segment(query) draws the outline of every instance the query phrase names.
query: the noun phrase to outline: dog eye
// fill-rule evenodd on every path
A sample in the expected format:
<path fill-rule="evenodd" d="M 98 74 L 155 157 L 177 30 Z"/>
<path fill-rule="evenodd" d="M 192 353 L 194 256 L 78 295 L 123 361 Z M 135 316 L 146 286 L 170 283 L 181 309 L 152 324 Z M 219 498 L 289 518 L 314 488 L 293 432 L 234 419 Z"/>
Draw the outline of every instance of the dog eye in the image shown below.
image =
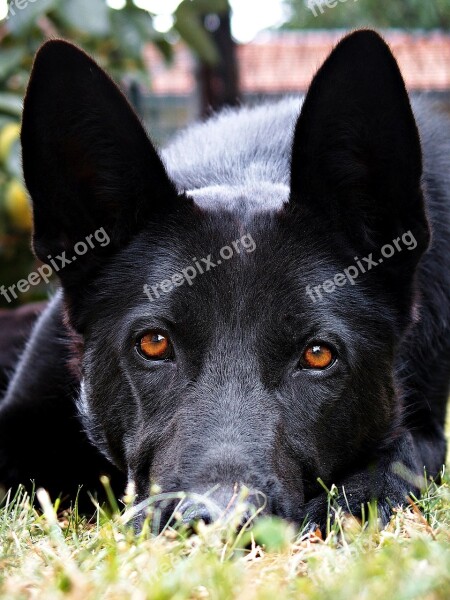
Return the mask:
<path fill-rule="evenodd" d="M 163 360 L 171 358 L 173 354 L 173 348 L 169 338 L 161 332 L 157 331 L 150 331 L 140 338 L 136 345 L 139 354 L 144 358 L 148 360 Z"/>
<path fill-rule="evenodd" d="M 332 348 L 326 344 L 318 342 L 319 343 L 314 343 L 308 346 L 304 352 L 300 361 L 300 366 L 305 369 L 313 369 L 322 370 L 327 368 L 335 362 L 335 354 Z"/>

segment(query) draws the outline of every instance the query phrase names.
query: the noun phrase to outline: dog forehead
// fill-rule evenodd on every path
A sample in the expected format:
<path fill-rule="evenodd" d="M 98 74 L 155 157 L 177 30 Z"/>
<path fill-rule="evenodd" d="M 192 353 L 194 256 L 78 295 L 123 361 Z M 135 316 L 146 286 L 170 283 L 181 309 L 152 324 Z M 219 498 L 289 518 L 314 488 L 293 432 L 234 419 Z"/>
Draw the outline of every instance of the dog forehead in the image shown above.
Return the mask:
<path fill-rule="evenodd" d="M 229 211 L 234 213 L 241 218 L 247 216 L 257 213 L 280 210 L 289 199 L 289 187 L 284 184 L 261 180 L 262 181 L 252 181 L 246 184 L 238 185 L 213 185 L 187 191 L 186 195 L 192 198 L 201 209 L 214 210 L 220 209 Z"/>
<path fill-rule="evenodd" d="M 194 322 L 222 313 L 236 316 L 242 310 L 248 320 L 251 313 L 273 319 L 277 313 L 304 313 L 304 305 L 317 312 L 317 308 L 306 295 L 306 285 L 321 283 L 329 274 L 329 263 L 319 250 L 314 228 L 301 219 L 293 221 L 274 200 L 275 211 L 226 210 L 223 206 L 224 197 L 236 203 L 244 196 L 244 203 L 251 197 L 258 199 L 255 186 L 254 192 L 226 188 L 197 191 L 195 201 L 200 204 L 200 196 L 204 195 L 205 203 L 189 222 L 174 219 L 170 226 L 146 228 L 127 249 L 116 258 L 107 272 L 107 286 L 111 293 L 108 304 L 126 295 L 124 304 L 136 307 L 148 314 L 157 314 L 169 318 L 174 315 L 176 320 Z M 289 192 L 282 186 L 268 187 L 257 187 L 261 194 L 268 190 L 274 196 L 287 198 Z M 210 201 L 214 194 L 222 195 L 222 205 L 205 207 L 207 196 Z M 112 292 L 112 282 L 116 283 Z"/>

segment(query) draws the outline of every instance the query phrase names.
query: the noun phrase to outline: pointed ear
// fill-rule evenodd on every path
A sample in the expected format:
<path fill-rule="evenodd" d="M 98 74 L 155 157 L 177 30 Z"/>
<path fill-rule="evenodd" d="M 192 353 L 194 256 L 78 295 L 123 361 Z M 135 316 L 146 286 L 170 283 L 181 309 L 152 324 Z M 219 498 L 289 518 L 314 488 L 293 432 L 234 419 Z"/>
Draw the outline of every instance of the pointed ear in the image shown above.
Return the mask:
<path fill-rule="evenodd" d="M 160 213 L 170 212 L 183 202 L 167 175 L 160 158 L 147 136 L 139 120 L 119 89 L 96 63 L 78 48 L 64 41 L 54 40 L 43 45 L 36 56 L 24 104 L 21 140 L 25 181 L 33 201 L 34 223 L 34 246 L 37 256 L 43 261 L 64 251 L 72 251 L 73 246 L 102 227 L 111 240 L 108 252 L 124 244 L 145 224 L 146 220 Z"/>
<path fill-rule="evenodd" d="M 306 97 L 296 126 L 293 144 L 291 171 L 291 201 L 319 214 L 332 228 L 348 235 L 357 247 L 368 248 L 380 247 L 405 231 L 412 230 L 418 242 L 417 259 L 427 246 L 429 235 L 421 188 L 422 162 L 419 136 L 403 80 L 397 64 L 389 48 L 379 35 L 372 31 L 364 30 L 351 34 L 338 44 L 315 76 Z"/>

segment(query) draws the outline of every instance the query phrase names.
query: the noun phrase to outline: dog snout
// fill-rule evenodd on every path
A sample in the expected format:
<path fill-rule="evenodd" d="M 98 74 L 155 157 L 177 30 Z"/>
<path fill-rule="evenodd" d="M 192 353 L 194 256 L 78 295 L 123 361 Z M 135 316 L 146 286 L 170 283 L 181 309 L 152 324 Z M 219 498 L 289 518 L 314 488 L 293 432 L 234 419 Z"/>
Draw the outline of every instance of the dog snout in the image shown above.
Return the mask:
<path fill-rule="evenodd" d="M 201 520 L 207 525 L 212 523 L 218 519 L 220 515 L 216 508 L 194 500 L 188 500 L 180 507 L 179 511 L 182 517 L 182 522 L 186 524 L 191 524 Z"/>
<path fill-rule="evenodd" d="M 220 520 L 225 522 L 232 521 L 238 526 L 242 526 L 250 520 L 257 514 L 264 511 L 267 505 L 267 498 L 263 493 L 256 491 L 250 491 L 244 486 L 236 486 L 233 488 L 226 487 L 212 492 L 199 493 L 191 492 L 188 497 L 181 505 L 178 510 L 184 523 L 193 523 L 202 520 L 206 525 Z"/>

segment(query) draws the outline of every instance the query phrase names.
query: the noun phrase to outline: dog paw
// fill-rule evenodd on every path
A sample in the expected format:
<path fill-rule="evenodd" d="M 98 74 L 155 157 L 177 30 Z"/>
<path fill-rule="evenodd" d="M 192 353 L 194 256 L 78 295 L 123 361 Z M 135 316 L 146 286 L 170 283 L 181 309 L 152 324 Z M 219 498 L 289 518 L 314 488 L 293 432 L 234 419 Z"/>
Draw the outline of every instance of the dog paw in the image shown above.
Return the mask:
<path fill-rule="evenodd" d="M 325 537 L 339 520 L 343 523 L 350 518 L 362 524 L 369 522 L 377 522 L 380 528 L 387 526 L 393 513 L 393 509 L 406 503 L 408 492 L 406 487 L 400 483 L 396 488 L 390 487 L 389 492 L 383 491 L 377 494 L 371 494 L 360 489 L 352 491 L 352 487 L 348 482 L 347 485 L 332 486 L 328 494 L 324 493 L 306 503 L 303 509 L 303 522 L 307 523 L 309 532 L 319 529 Z"/>

